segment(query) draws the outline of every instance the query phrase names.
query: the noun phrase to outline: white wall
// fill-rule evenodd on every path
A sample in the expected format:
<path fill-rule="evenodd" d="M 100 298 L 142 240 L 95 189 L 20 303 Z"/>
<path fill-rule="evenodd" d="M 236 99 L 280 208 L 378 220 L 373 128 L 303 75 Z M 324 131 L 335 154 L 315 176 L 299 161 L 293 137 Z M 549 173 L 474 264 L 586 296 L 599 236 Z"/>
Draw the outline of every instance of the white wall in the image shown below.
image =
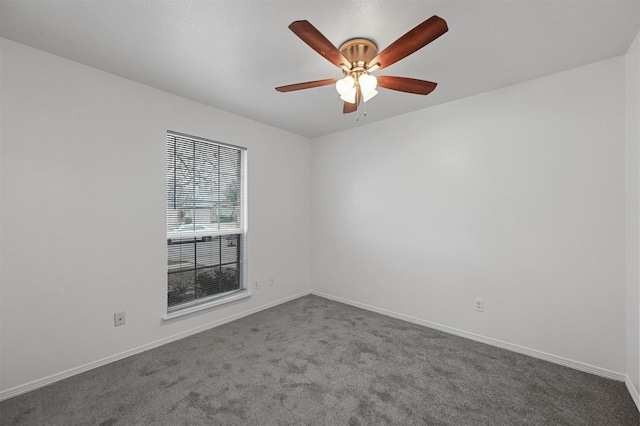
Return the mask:
<path fill-rule="evenodd" d="M 302 294 L 311 289 L 347 301 L 546 353 L 606 372 L 626 374 L 638 389 L 638 215 L 638 121 L 638 97 L 625 96 L 625 63 L 627 93 L 638 93 L 638 39 L 627 56 L 569 71 L 377 123 L 323 137 L 314 142 L 2 39 L 0 182 L 0 397 L 6 396 Z M 165 130 L 172 130 L 249 147 L 249 280 L 275 278 L 275 287 L 261 286 L 249 300 L 170 322 L 160 321 L 165 309 L 165 217 L 150 214 L 165 209 Z M 627 149 L 626 226 L 634 231 L 626 241 L 627 264 L 625 285 L 625 112 Z M 113 312 L 127 311 L 127 325 L 114 328 Z M 485 299 L 484 313 L 473 312 L 473 298 Z"/>
<path fill-rule="evenodd" d="M 626 369 L 628 377 L 628 385 L 637 405 L 640 409 L 640 245 L 639 241 L 640 231 L 640 139 L 640 33 L 635 39 L 626 57 L 626 202 L 627 223 L 626 262 L 626 341 L 627 345 L 626 358 Z"/>
<path fill-rule="evenodd" d="M 310 144 L 309 140 L 2 39 L 1 220 L 1 334 L 0 395 L 8 395 L 150 345 L 185 334 L 303 293 L 310 290 Z M 274 278 L 276 285 L 260 287 L 250 299 L 166 323 L 161 320 L 166 308 L 165 175 L 165 134 L 167 129 L 248 147 L 249 208 L 248 280 Z M 113 313 L 126 310 L 127 325 L 114 328 Z"/>
<path fill-rule="evenodd" d="M 624 58 L 620 57 L 387 120 L 315 139 L 312 145 L 312 286 L 318 292 L 345 301 L 488 338 L 516 347 L 531 348 L 539 355 L 547 354 L 612 377 L 625 377 L 625 149 Z M 485 312 L 474 312 L 474 298 L 484 298 Z M 370 116 L 375 114 L 375 102 L 383 102 L 383 93 L 368 108 Z"/>

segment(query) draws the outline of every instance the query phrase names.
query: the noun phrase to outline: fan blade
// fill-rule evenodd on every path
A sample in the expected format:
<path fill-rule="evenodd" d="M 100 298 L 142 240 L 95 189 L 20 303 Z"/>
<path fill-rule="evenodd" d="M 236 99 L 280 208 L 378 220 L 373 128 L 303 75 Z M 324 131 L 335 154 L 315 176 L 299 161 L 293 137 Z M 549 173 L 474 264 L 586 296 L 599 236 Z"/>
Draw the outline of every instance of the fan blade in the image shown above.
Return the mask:
<path fill-rule="evenodd" d="M 354 112 L 357 110 L 357 107 L 355 103 L 344 102 L 343 109 L 343 113 L 346 114 Z"/>
<path fill-rule="evenodd" d="M 323 86 L 334 84 L 336 83 L 338 79 L 325 79 L 323 80 L 319 80 L 300 83 L 283 86 L 277 87 L 274 89 L 280 92 L 287 92 L 306 89 Z"/>
<path fill-rule="evenodd" d="M 359 90 L 359 86 L 358 89 L 356 93 L 356 102 L 354 103 L 344 102 L 343 108 L 343 112 L 344 114 L 351 113 L 357 111 L 357 109 L 362 98 L 360 88 Z"/>
<path fill-rule="evenodd" d="M 378 70 L 387 67 L 420 49 L 448 31 L 446 21 L 439 17 L 434 15 L 417 26 L 392 43 L 369 62 L 368 66 L 373 66 L 380 63 Z"/>
<path fill-rule="evenodd" d="M 408 93 L 426 95 L 432 92 L 438 84 L 433 82 L 411 78 L 390 76 L 379 76 L 377 79 L 377 86 L 389 89 Z"/>
<path fill-rule="evenodd" d="M 348 69 L 352 66 L 342 54 L 330 41 L 311 24 L 305 20 L 291 22 L 289 29 L 314 50 L 330 62 L 340 68 L 343 63 Z"/>

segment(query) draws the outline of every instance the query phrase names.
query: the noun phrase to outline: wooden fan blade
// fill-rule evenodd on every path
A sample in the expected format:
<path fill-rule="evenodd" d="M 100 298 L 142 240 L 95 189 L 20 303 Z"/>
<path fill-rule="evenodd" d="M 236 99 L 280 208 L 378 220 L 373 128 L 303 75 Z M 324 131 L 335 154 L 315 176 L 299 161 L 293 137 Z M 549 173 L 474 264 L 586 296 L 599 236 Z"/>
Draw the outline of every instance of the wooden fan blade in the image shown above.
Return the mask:
<path fill-rule="evenodd" d="M 344 102 L 343 109 L 343 113 L 346 114 L 354 112 L 357 110 L 357 105 L 354 103 Z"/>
<path fill-rule="evenodd" d="M 351 113 L 357 111 L 357 109 L 362 98 L 360 89 L 358 88 L 357 92 L 356 93 L 356 102 L 354 103 L 344 102 L 343 108 L 343 112 L 344 114 Z"/>
<path fill-rule="evenodd" d="M 350 68 L 350 63 L 342 54 L 325 36 L 306 20 L 302 20 L 300 21 L 295 21 L 289 25 L 289 29 L 314 50 L 334 65 L 341 68 L 341 64 L 343 64 L 348 68 Z"/>
<path fill-rule="evenodd" d="M 322 80 L 312 81 L 306 82 L 293 84 L 284 86 L 276 87 L 275 90 L 282 92 L 287 92 L 306 89 L 323 86 L 334 84 L 336 83 L 338 79 L 326 79 Z"/>
<path fill-rule="evenodd" d="M 377 86 L 389 89 L 408 93 L 426 95 L 432 92 L 438 84 L 433 82 L 411 78 L 390 76 L 379 76 L 377 79 Z"/>
<path fill-rule="evenodd" d="M 446 21 L 439 17 L 434 15 L 417 26 L 392 43 L 369 62 L 368 66 L 372 66 L 376 64 L 380 64 L 378 70 L 387 67 L 420 49 L 448 31 Z"/>

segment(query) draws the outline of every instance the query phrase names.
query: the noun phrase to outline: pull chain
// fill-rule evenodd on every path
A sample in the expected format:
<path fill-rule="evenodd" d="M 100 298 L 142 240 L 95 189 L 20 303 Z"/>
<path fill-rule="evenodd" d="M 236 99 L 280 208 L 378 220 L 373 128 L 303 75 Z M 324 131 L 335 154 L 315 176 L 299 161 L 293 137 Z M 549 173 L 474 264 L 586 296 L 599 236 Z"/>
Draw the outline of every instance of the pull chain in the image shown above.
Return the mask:
<path fill-rule="evenodd" d="M 366 102 L 363 102 L 363 107 L 364 109 L 363 113 L 363 117 L 365 117 L 365 119 L 367 115 L 366 106 Z M 358 121 L 360 120 L 359 111 L 359 105 L 356 110 L 357 115 L 356 116 L 356 121 Z"/>

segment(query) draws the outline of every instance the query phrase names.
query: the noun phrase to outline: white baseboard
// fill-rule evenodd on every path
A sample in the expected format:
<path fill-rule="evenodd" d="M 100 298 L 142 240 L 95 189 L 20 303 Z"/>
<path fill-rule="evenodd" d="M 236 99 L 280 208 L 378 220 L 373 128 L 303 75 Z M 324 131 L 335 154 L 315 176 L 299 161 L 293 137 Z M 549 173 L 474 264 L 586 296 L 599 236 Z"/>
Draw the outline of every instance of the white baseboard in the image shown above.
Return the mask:
<path fill-rule="evenodd" d="M 627 382 L 627 387 L 629 387 L 626 375 L 621 373 L 544 352 L 491 338 L 468 332 L 425 320 L 357 302 L 316 291 L 311 291 L 312 294 L 332 300 L 384 315 L 431 328 L 462 337 L 536 358 L 582 371 L 618 381 Z M 637 392 L 635 398 L 636 405 L 638 405 Z"/>
<path fill-rule="evenodd" d="M 310 294 L 310 291 L 305 291 L 249 310 L 220 319 L 215 321 L 141 346 L 77 367 L 20 385 L 0 392 L 0 401 L 26 393 L 78 374 L 103 366 L 108 364 L 146 351 L 189 336 L 205 331 L 258 312 L 304 296 Z"/>
<path fill-rule="evenodd" d="M 625 383 L 629 392 L 637 407 L 640 412 L 640 391 L 636 388 L 635 387 L 628 376 L 626 376 Z"/>
<path fill-rule="evenodd" d="M 640 394 L 627 375 L 558 356 L 464 331 L 410 316 L 346 299 L 315 291 L 306 291 L 249 310 L 220 319 L 215 321 L 114 355 L 37 380 L 5 390 L 0 392 L 0 401 L 40 388 L 64 379 L 149 350 L 230 322 L 310 294 L 315 295 L 370 311 L 416 324 L 432 328 L 448 333 L 544 360 L 614 380 L 625 382 L 628 389 L 636 405 L 640 411 Z"/>

